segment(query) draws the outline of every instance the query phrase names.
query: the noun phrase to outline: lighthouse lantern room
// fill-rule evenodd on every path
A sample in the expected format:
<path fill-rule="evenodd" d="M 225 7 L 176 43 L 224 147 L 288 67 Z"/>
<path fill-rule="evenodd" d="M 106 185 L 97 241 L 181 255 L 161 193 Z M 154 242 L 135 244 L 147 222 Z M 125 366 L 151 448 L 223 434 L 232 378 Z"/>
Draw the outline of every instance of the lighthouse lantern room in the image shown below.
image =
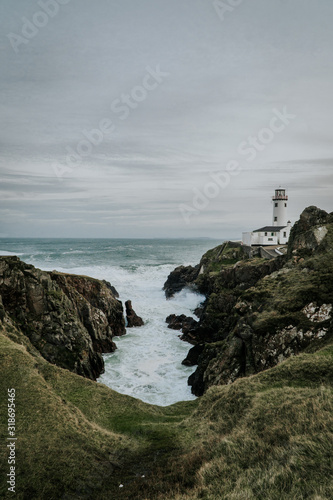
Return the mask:
<path fill-rule="evenodd" d="M 288 220 L 287 212 L 288 198 L 286 194 L 286 190 L 280 188 L 275 190 L 275 194 L 272 198 L 273 204 L 273 226 L 287 226 Z"/>

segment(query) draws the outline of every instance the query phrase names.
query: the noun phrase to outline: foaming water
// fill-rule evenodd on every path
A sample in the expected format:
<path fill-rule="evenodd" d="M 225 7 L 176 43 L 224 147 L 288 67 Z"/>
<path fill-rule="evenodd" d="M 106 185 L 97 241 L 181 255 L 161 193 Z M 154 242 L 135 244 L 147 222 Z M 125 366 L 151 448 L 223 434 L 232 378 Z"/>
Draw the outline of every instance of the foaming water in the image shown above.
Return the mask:
<path fill-rule="evenodd" d="M 204 252 L 220 242 L 198 240 L 0 240 L 0 256 L 2 248 L 8 254 L 17 254 L 23 260 L 45 270 L 56 270 L 77 274 L 82 274 L 109 281 L 118 290 L 121 302 L 130 299 L 134 309 L 143 319 L 145 323 L 143 327 L 128 328 L 126 335 L 114 339 L 118 348 L 114 353 L 104 355 L 105 365 L 105 372 L 98 381 L 121 393 L 136 397 L 148 403 L 164 406 L 178 401 L 195 399 L 186 382 L 194 368 L 181 365 L 191 345 L 179 339 L 180 332 L 168 329 L 164 319 L 171 313 L 193 316 L 193 310 L 203 300 L 203 296 L 184 290 L 171 299 L 166 300 L 162 287 L 168 275 L 177 265 L 197 263 Z"/>
<path fill-rule="evenodd" d="M 134 294 L 133 304 L 138 312 L 144 311 L 143 318 L 146 324 L 142 327 L 128 329 L 125 336 L 115 338 L 118 348 L 116 352 L 105 356 L 105 373 L 100 377 L 100 381 L 120 392 L 137 397 L 146 402 L 161 405 L 167 405 L 182 400 L 194 399 L 187 384 L 187 378 L 193 372 L 193 368 L 184 367 L 181 363 L 191 346 L 178 338 L 179 332 L 166 328 L 165 317 L 174 312 L 192 315 L 192 311 L 202 298 L 194 294 L 182 292 L 176 299 L 166 301 L 160 289 L 157 285 L 153 295 L 142 295 L 140 289 L 138 294 Z M 150 291 L 154 290 L 152 285 Z"/>

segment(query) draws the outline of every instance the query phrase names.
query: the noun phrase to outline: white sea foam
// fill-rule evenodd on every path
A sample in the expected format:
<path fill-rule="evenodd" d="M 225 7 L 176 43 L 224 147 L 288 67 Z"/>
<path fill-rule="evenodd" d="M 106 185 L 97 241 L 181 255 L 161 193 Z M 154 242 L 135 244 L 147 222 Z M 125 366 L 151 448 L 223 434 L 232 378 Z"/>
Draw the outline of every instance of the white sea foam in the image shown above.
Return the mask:
<path fill-rule="evenodd" d="M 131 296 L 132 302 L 137 312 L 142 315 L 146 323 L 143 327 L 128 329 L 125 336 L 115 338 L 118 348 L 114 353 L 105 355 L 105 373 L 100 377 L 99 381 L 122 393 L 138 397 L 142 400 L 150 403 L 164 406 L 178 401 L 194 399 L 187 384 L 187 378 L 193 372 L 193 368 L 185 367 L 181 364 L 191 346 L 178 338 L 179 332 L 167 328 L 165 321 L 166 316 L 173 313 L 192 315 L 192 311 L 203 297 L 187 292 L 182 292 L 174 299 L 167 301 L 159 287 L 155 290 L 155 294 L 144 295 L 136 294 L 133 286 Z"/>
<path fill-rule="evenodd" d="M 122 393 L 138 397 L 144 401 L 164 406 L 182 400 L 194 399 L 187 384 L 187 378 L 193 372 L 193 368 L 184 367 L 181 363 L 191 346 L 178 338 L 179 332 L 167 328 L 165 319 L 170 313 L 193 315 L 193 310 L 203 297 L 187 291 L 183 291 L 170 300 L 166 300 L 162 287 L 166 277 L 173 267 L 164 265 L 153 267 L 140 266 L 135 272 L 131 273 L 122 269 L 113 269 L 106 278 L 116 284 L 122 300 L 131 299 L 133 306 L 137 313 L 143 317 L 145 325 L 139 328 L 128 329 L 127 335 L 116 339 L 118 350 L 114 353 L 105 356 L 105 373 L 100 377 L 100 381 Z"/>

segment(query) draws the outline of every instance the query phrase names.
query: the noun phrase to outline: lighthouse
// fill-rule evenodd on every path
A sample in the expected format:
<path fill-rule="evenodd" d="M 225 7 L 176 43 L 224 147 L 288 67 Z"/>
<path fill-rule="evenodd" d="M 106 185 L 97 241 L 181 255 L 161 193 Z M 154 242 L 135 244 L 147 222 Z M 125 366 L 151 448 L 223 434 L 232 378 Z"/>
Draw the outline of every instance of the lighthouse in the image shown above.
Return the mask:
<path fill-rule="evenodd" d="M 288 243 L 291 227 L 291 223 L 288 219 L 287 210 L 288 212 L 288 197 L 285 189 L 280 187 L 275 189 L 275 193 L 272 198 L 273 206 L 273 218 L 271 226 L 264 226 L 250 232 L 244 232 L 242 236 L 243 244 L 250 246 L 272 246 L 285 245 Z"/>
<path fill-rule="evenodd" d="M 275 194 L 272 198 L 273 202 L 273 218 L 272 222 L 273 226 L 287 226 L 288 222 L 287 210 L 288 206 L 288 197 L 285 189 L 280 188 L 275 190 Z"/>

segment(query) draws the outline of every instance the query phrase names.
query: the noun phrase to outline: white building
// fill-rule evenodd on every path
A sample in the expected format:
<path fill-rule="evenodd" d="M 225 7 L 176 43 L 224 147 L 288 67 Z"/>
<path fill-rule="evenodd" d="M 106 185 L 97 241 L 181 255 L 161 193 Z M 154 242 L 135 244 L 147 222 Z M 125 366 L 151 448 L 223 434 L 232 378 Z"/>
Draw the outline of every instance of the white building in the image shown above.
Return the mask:
<path fill-rule="evenodd" d="M 263 227 L 250 232 L 243 233 L 242 238 L 243 244 L 250 246 L 258 245 L 263 246 L 287 244 L 289 238 L 291 227 L 291 223 L 288 219 L 287 213 L 288 203 L 288 197 L 285 192 L 285 189 L 280 188 L 275 190 L 275 194 L 272 198 L 273 204 L 273 214 L 272 225 Z"/>

